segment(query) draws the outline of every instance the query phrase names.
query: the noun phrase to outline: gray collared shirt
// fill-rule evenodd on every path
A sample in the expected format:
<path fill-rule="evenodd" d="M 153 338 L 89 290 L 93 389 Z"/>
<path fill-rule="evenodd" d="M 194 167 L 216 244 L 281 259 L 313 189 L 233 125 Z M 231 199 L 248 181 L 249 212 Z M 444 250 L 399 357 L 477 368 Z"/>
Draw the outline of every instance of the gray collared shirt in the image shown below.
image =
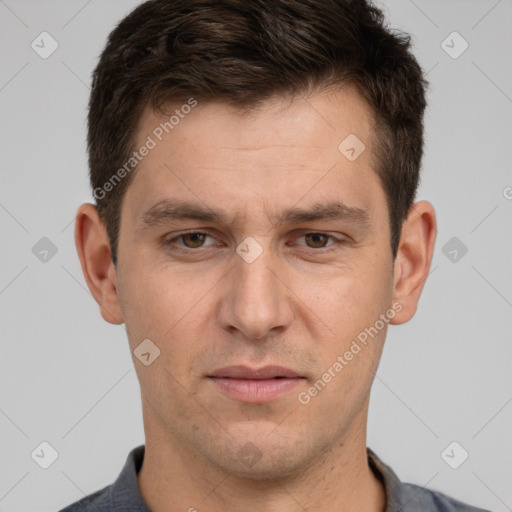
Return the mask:
<path fill-rule="evenodd" d="M 392 469 L 381 461 L 371 449 L 367 448 L 368 459 L 371 469 L 383 484 L 385 488 L 387 500 L 385 512 L 490 512 L 464 504 L 439 492 L 429 490 L 413 484 L 402 483 Z M 141 467 L 144 455 L 144 444 L 130 451 L 121 473 L 113 484 L 102 489 L 61 510 L 60 512 L 151 512 L 141 496 L 137 481 L 137 474 Z"/>

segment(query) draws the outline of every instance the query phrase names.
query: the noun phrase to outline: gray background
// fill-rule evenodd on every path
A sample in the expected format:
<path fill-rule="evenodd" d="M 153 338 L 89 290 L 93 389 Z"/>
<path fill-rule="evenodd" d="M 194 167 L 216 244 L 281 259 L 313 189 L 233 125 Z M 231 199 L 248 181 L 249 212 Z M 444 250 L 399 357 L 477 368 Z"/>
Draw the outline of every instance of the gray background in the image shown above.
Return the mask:
<path fill-rule="evenodd" d="M 0 511 L 53 511 L 115 480 L 130 449 L 144 442 L 139 389 L 123 327 L 105 323 L 86 287 L 74 248 L 73 217 L 79 204 L 90 200 L 85 149 L 85 119 L 91 73 L 110 30 L 138 1 L 56 1 L 0 0 L 1 67 L 0 71 L 1 143 L 0 213 L 1 217 L 0 303 L 1 311 L 0 403 Z M 438 237 L 432 268 L 415 318 L 407 325 L 390 328 L 382 362 L 373 388 L 367 444 L 406 481 L 440 490 L 469 503 L 496 511 L 512 510 L 512 388 L 511 384 L 512 270 L 512 176 L 510 171 L 512 138 L 512 3 L 508 0 L 455 1 L 397 0 L 384 3 L 390 24 L 413 34 L 416 53 L 431 83 L 426 121 L 426 142 L 422 184 L 417 198 L 432 201 L 438 214 Z M 43 440 L 51 444 L 60 456 L 47 470 L 41 468 L 30 456 Z M 454 440 L 470 454 L 458 469 L 451 469 L 440 454 Z M 60 46 L 44 60 L 30 46 L 42 31 L 48 31 Z M 48 237 L 58 250 L 45 256 L 32 249 L 42 237 Z M 460 51 L 463 43 L 457 36 L 445 39 L 456 30 L 470 45 L 457 59 L 447 54 Z M 449 453 L 452 461 L 460 460 L 460 447 Z M 454 236 L 459 247 L 447 245 Z M 463 256 L 460 243 L 468 248 Z"/>

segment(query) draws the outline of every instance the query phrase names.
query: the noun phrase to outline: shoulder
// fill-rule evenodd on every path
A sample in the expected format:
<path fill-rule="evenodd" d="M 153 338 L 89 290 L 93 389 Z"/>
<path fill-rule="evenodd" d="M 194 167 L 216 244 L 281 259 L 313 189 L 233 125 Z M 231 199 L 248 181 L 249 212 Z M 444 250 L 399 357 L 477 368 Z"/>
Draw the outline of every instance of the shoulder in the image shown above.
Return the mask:
<path fill-rule="evenodd" d="M 386 465 L 371 449 L 367 447 L 368 458 L 369 466 L 377 477 L 383 484 L 385 488 L 387 499 L 387 504 L 385 512 L 491 512 L 487 510 L 475 507 L 455 499 L 441 492 L 425 488 L 415 484 L 402 482 L 390 466 Z"/>
<path fill-rule="evenodd" d="M 137 474 L 141 467 L 146 446 L 142 445 L 135 448 L 130 452 L 122 469 L 119 475 L 113 484 L 107 486 L 71 504 L 59 512 L 150 512 L 141 495 L 138 487 Z"/>
<path fill-rule="evenodd" d="M 418 486 L 413 484 L 406 483 L 402 485 L 402 494 L 401 498 L 403 510 L 417 510 L 437 512 L 490 512 L 490 511 L 472 506 L 457 500 L 443 493 Z M 399 512 L 393 510 L 392 512 Z"/>
<path fill-rule="evenodd" d="M 98 512 L 110 511 L 110 500 L 109 498 L 112 485 L 110 485 L 89 495 L 67 506 L 58 512 L 87 512 L 91 511 Z"/>

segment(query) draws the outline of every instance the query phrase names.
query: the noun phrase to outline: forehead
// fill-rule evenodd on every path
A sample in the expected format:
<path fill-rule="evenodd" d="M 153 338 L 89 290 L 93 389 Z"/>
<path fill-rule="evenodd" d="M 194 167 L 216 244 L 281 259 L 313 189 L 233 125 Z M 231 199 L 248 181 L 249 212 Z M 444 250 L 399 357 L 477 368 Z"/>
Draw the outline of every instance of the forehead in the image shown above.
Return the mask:
<path fill-rule="evenodd" d="M 296 150 L 312 148 L 335 151 L 341 139 L 351 134 L 357 135 L 369 149 L 372 143 L 370 139 L 371 129 L 374 122 L 372 109 L 353 86 L 307 96 L 298 96 L 290 97 L 274 96 L 264 101 L 254 108 L 238 108 L 222 102 L 204 102 L 193 98 L 165 106 L 165 113 L 157 113 L 148 106 L 143 111 L 139 121 L 136 136 L 136 146 L 143 144 L 148 136 L 152 137 L 159 146 L 187 143 L 192 144 L 194 139 L 209 143 L 201 148 L 201 153 L 192 156 L 210 158 L 209 151 L 236 149 L 255 150 L 264 147 L 280 146 L 289 149 L 289 153 L 300 153 Z"/>
<path fill-rule="evenodd" d="M 222 205 L 224 210 L 232 210 L 234 216 L 248 213 L 258 200 L 266 210 L 279 214 L 279 207 L 288 208 L 298 201 L 316 202 L 339 199 L 350 206 L 368 209 L 376 205 L 374 194 L 382 194 L 377 176 L 373 169 L 373 117 L 365 101 L 352 89 L 290 99 L 272 98 L 255 109 L 244 112 L 222 103 L 211 102 L 205 103 L 194 99 L 169 106 L 164 114 L 145 109 L 140 119 L 135 147 L 151 146 L 137 166 L 134 178 L 127 192 L 126 202 L 140 214 L 152 205 L 169 197 L 193 199 L 197 203 Z"/>

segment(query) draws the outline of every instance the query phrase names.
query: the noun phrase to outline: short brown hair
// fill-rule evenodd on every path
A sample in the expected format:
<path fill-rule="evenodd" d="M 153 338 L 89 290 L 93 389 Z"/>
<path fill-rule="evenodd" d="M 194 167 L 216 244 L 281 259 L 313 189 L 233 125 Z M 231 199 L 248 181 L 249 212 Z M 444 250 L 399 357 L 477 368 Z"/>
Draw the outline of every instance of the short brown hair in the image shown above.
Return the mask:
<path fill-rule="evenodd" d="M 402 225 L 414 200 L 418 184 L 423 147 L 423 119 L 427 82 L 419 65 L 410 50 L 410 36 L 384 27 L 383 13 L 367 0 L 150 0 L 135 8 L 111 33 L 94 73 L 88 116 L 88 149 L 91 184 L 94 192 L 101 188 L 128 159 L 133 150 L 139 119 L 146 105 L 158 110 L 174 102 L 185 102 L 192 97 L 199 101 L 218 101 L 241 108 L 250 108 L 275 95 L 292 96 L 348 84 L 355 85 L 374 113 L 376 134 L 375 167 L 386 195 L 388 205 L 392 255 L 396 256 Z M 113 262 L 116 263 L 122 198 L 134 174 L 130 173 L 106 193 L 95 194 L 96 204 L 109 236 Z"/>

